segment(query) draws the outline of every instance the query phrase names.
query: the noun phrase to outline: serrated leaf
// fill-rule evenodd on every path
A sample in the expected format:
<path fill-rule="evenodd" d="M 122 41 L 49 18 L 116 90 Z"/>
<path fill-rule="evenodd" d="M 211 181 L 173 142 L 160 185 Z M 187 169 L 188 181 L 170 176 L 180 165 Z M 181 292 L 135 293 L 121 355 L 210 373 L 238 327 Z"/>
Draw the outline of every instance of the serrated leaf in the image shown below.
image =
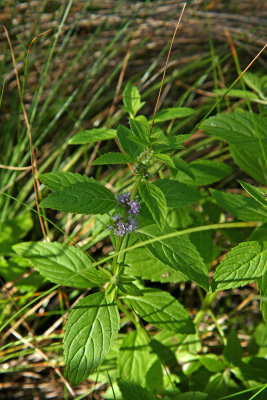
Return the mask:
<path fill-rule="evenodd" d="M 230 148 L 231 155 L 236 163 L 240 168 L 243 171 L 253 178 L 258 182 L 265 185 L 267 184 L 267 172 L 265 162 L 263 156 L 258 155 L 256 158 L 253 152 L 242 150 L 239 146 L 231 145 Z"/>
<path fill-rule="evenodd" d="M 103 268 L 99 267 L 99 269 L 93 268 L 95 269 L 88 269 L 87 270 L 83 272 L 83 276 L 98 286 L 105 283 L 110 281 L 111 277 L 111 273 L 107 270 Z"/>
<path fill-rule="evenodd" d="M 116 338 L 120 327 L 118 310 L 116 304 L 112 303 L 105 297 L 105 293 L 101 292 L 90 295 L 79 301 L 70 314 L 65 328 L 64 345 L 64 350 L 65 360 L 67 367 L 67 377 L 74 386 L 85 380 L 101 363 L 105 358 Z"/>
<path fill-rule="evenodd" d="M 176 181 L 176 180 L 160 179 L 152 183 L 159 188 L 163 193 L 166 199 L 167 205 L 169 207 L 178 208 L 186 206 L 195 203 L 200 199 L 200 195 L 198 191 L 194 188 L 185 184 Z"/>
<path fill-rule="evenodd" d="M 142 384 L 145 382 L 145 374 L 148 368 L 148 364 L 150 363 L 151 355 L 149 352 L 149 339 L 147 335 L 144 331 L 140 330 L 134 330 L 127 334 L 124 339 L 121 345 L 118 360 L 118 365 L 121 378 L 127 378 L 137 383 Z"/>
<path fill-rule="evenodd" d="M 217 182 L 223 179 L 227 176 L 232 173 L 233 169 L 225 163 L 216 161 L 208 160 L 197 160 L 190 163 L 189 166 L 194 178 L 192 180 L 188 173 L 186 173 L 182 170 L 177 174 L 176 179 L 183 183 L 193 184 L 199 186 L 209 185 L 213 183 Z"/>
<path fill-rule="evenodd" d="M 52 191 L 62 190 L 63 189 L 67 186 L 78 183 L 91 182 L 99 183 L 93 179 L 81 174 L 69 172 L 49 172 L 51 173 L 41 174 L 39 177 L 42 183 L 43 183 Z"/>
<path fill-rule="evenodd" d="M 224 358 L 231 364 L 235 365 L 239 365 L 241 361 L 243 351 L 238 338 L 237 335 L 236 331 L 233 329 L 231 329 L 229 336 L 227 340 L 227 343 L 224 349 L 223 354 Z"/>
<path fill-rule="evenodd" d="M 165 264 L 163 264 L 160 260 L 156 258 L 145 248 L 139 248 L 132 251 L 127 252 L 125 259 L 125 263 L 130 266 L 126 270 L 126 272 L 134 276 L 140 277 L 146 280 L 150 280 L 153 282 L 180 282 L 184 280 L 184 275 Z"/>
<path fill-rule="evenodd" d="M 251 241 L 241 243 L 228 252 L 216 270 L 211 285 L 214 290 L 221 290 L 235 288 L 245 285 L 254 281 L 263 275 L 267 267 L 267 242 L 261 242 Z"/>
<path fill-rule="evenodd" d="M 68 143 L 71 144 L 77 144 L 75 145 L 83 144 L 92 143 L 100 141 L 113 139 L 116 138 L 116 130 L 112 129 L 104 128 L 93 128 L 95 129 L 81 131 L 76 134 L 70 139 Z"/>
<path fill-rule="evenodd" d="M 122 125 L 119 125 L 117 132 L 118 139 L 123 151 L 130 157 L 135 160 L 145 148 L 142 144 L 138 143 L 133 143 L 132 139 L 131 141 L 130 139 L 133 134 L 129 129 Z"/>
<path fill-rule="evenodd" d="M 175 168 L 175 165 L 170 156 L 166 154 L 153 154 L 153 158 L 157 160 L 159 160 L 165 164 L 172 168 Z"/>
<path fill-rule="evenodd" d="M 91 260 L 82 251 L 72 246 L 68 246 L 60 243 L 38 242 L 25 242 L 13 246 L 14 251 L 19 255 L 29 260 L 34 267 L 45 277 L 51 281 L 62 285 L 81 288 L 87 288 L 95 285 L 89 280 L 82 273 L 91 268 L 94 269 Z"/>
<path fill-rule="evenodd" d="M 134 161 L 134 159 L 127 155 L 119 152 L 115 153 L 116 152 L 111 152 L 104 154 L 99 157 L 95 160 L 93 161 L 92 165 L 98 165 L 117 164 L 125 164 L 130 163 Z"/>
<path fill-rule="evenodd" d="M 167 211 L 167 206 L 165 197 L 162 191 L 158 187 L 151 183 L 145 181 L 140 183 L 139 187 L 139 191 L 140 195 L 151 213 L 155 222 L 160 226 L 158 227 L 164 227 L 166 223 Z"/>
<path fill-rule="evenodd" d="M 170 293 L 154 289 L 146 289 L 142 291 L 143 297 L 127 296 L 127 300 L 136 312 L 145 320 L 160 329 L 181 333 L 194 333 L 195 331 L 194 325 L 186 310 L 184 308 Z"/>
<path fill-rule="evenodd" d="M 267 121 L 262 116 L 255 114 L 251 115 L 249 112 L 235 112 L 231 113 L 219 114 L 217 116 L 208 118 L 199 127 L 211 135 L 222 140 L 226 141 L 231 144 L 237 145 L 241 148 L 249 152 L 251 152 L 256 156 L 262 156 L 262 149 L 258 139 L 258 134 L 261 138 L 262 146 L 266 148 L 267 144 Z"/>
<path fill-rule="evenodd" d="M 155 123 L 162 122 L 179 118 L 184 118 L 194 114 L 195 112 L 196 111 L 191 108 L 185 107 L 172 107 L 174 108 L 169 108 L 163 109 L 157 112 L 154 122 Z M 151 120 L 148 122 L 152 122 L 152 118 Z"/>
<path fill-rule="evenodd" d="M 266 207 L 267 207 L 267 201 L 264 195 L 267 195 L 267 190 L 264 190 L 253 186 L 248 183 L 244 182 L 245 181 L 237 180 L 246 191 L 248 193 L 259 203 L 263 206 Z"/>
<path fill-rule="evenodd" d="M 126 85 L 126 86 L 123 93 L 123 97 L 124 109 L 129 113 L 131 117 L 135 117 L 136 113 L 142 108 L 145 103 L 146 102 L 141 102 L 141 97 L 140 95 L 137 87 L 133 85 L 133 84 L 130 80 Z"/>
<path fill-rule="evenodd" d="M 206 268 L 201 257 L 193 244 L 189 240 L 186 236 L 178 236 L 176 237 L 171 237 L 164 239 L 160 238 L 154 242 L 146 245 L 147 249 L 157 258 L 163 263 L 168 265 L 175 270 L 180 272 L 185 276 L 185 280 L 191 280 L 208 291 L 209 283 Z M 156 225 L 151 225 L 147 227 L 139 230 L 140 234 L 139 235 L 142 241 L 150 239 L 154 240 L 161 236 L 176 232 L 175 229 L 168 228 L 163 231 L 159 229 Z"/>
<path fill-rule="evenodd" d="M 150 126 L 146 120 L 134 119 L 130 119 L 130 127 L 132 132 L 141 144 L 142 143 L 149 143 Z"/>
<path fill-rule="evenodd" d="M 40 206 L 57 210 L 81 214 L 104 214 L 113 209 L 118 204 L 112 192 L 99 183 L 91 182 L 83 182 L 74 184 L 65 187 L 64 190 L 53 192 L 45 199 L 40 204 Z"/>
<path fill-rule="evenodd" d="M 122 396 L 123 400 L 157 400 L 158 398 L 141 386 L 136 383 L 130 381 L 122 380 L 122 379 L 118 381 L 118 383 L 119 387 L 123 397 Z"/>
<path fill-rule="evenodd" d="M 228 212 L 240 219 L 244 221 L 255 221 L 266 222 L 267 218 L 267 210 L 261 206 L 260 206 L 258 202 L 252 198 L 242 195 L 231 194 L 226 192 L 223 192 L 211 189 L 212 196 L 215 198 L 216 202 Z"/>

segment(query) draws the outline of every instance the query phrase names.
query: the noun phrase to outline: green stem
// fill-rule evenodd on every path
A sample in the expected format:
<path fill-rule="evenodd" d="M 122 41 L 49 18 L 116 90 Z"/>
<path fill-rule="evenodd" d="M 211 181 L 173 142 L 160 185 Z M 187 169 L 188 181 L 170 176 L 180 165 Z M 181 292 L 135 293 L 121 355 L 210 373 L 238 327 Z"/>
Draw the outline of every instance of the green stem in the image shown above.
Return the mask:
<path fill-rule="evenodd" d="M 199 232 L 203 231 L 224 229 L 235 228 L 246 228 L 244 227 L 250 228 L 259 226 L 259 222 L 235 222 L 233 223 L 226 223 L 206 225 L 197 227 L 190 228 L 186 229 L 155 237 L 142 242 L 140 242 L 126 249 L 120 250 L 118 253 L 115 249 L 115 253 L 111 255 L 106 257 L 98 262 L 97 262 L 92 265 L 96 266 L 100 265 L 111 259 L 115 256 L 121 255 L 127 252 L 156 242 L 174 237 L 180 236 L 188 234 L 195 232 Z"/>
<path fill-rule="evenodd" d="M 121 248 L 123 243 L 124 237 L 122 237 L 120 236 L 117 242 L 115 250 L 115 254 L 113 255 L 112 270 L 114 275 L 118 275 L 119 271 L 119 267 L 118 262 L 119 253 L 121 252 Z M 139 179 L 137 180 L 134 187 L 130 198 L 133 199 L 135 196 L 137 192 L 139 184 L 141 180 L 141 178 L 137 178 Z M 128 217 L 127 213 L 125 213 L 124 219 L 124 223 L 126 222 Z M 125 253 L 127 249 L 124 249 L 124 253 Z"/>
<path fill-rule="evenodd" d="M 208 293 L 203 300 L 201 307 L 196 316 L 194 319 L 194 322 L 196 326 L 197 328 L 204 317 L 210 307 L 211 304 L 216 297 L 217 296 L 217 292 L 213 292 L 215 293 Z"/>
<path fill-rule="evenodd" d="M 226 338 L 223 331 L 214 314 L 210 308 L 209 307 L 208 311 L 218 331 L 222 341 L 223 345 L 226 346 L 227 342 Z"/>
<path fill-rule="evenodd" d="M 129 319 L 135 326 L 137 329 L 141 329 L 139 328 L 141 327 L 139 323 L 134 317 L 127 309 L 118 298 L 116 300 L 118 307 Z"/>

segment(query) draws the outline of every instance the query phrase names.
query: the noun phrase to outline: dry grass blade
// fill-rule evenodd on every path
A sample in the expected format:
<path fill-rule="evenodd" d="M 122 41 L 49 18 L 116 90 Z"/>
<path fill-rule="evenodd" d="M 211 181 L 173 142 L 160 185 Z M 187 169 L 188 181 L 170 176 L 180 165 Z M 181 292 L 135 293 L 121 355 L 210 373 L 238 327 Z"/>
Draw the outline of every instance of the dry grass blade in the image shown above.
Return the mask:
<path fill-rule="evenodd" d="M 3 28 L 5 32 L 9 45 L 12 57 L 15 72 L 16 76 L 18 90 L 21 104 L 27 129 L 29 133 L 30 146 L 31 158 L 31 164 L 34 188 L 37 209 L 40 223 L 43 235 L 46 240 L 47 236 L 46 231 L 45 229 L 43 220 L 41 216 L 39 205 L 38 196 L 39 195 L 38 190 L 39 192 L 38 183 L 38 178 L 37 163 L 33 146 L 32 136 L 31 129 L 27 113 L 24 104 L 22 96 L 21 88 L 18 71 L 16 63 L 15 57 L 10 39 L 7 29 L 6 30 L 5 25 Z"/>

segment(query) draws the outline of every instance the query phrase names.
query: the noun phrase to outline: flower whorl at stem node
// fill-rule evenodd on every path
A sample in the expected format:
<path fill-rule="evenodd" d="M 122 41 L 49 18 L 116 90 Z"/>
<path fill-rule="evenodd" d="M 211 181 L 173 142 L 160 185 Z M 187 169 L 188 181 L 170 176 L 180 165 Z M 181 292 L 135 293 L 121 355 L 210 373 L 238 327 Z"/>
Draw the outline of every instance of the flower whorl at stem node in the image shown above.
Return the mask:
<path fill-rule="evenodd" d="M 130 199 L 130 193 L 128 192 L 121 195 L 118 195 L 117 198 L 119 205 L 124 207 L 127 213 L 123 216 L 119 213 L 112 217 L 113 225 L 109 225 L 107 226 L 110 230 L 114 230 L 114 234 L 122 237 L 132 232 L 138 228 L 136 218 L 138 214 L 140 209 L 140 205 L 136 199 Z"/>

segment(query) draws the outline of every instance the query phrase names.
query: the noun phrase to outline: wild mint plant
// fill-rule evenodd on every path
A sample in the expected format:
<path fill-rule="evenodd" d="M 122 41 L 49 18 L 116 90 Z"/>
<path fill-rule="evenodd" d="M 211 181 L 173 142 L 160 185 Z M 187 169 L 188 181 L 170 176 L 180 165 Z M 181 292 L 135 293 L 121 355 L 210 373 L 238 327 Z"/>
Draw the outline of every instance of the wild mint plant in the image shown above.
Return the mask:
<path fill-rule="evenodd" d="M 215 299 L 219 290 L 228 290 L 256 282 L 261 295 L 260 303 L 264 320 L 267 321 L 267 244 L 266 237 L 267 205 L 266 192 L 267 177 L 266 172 L 267 124 L 263 112 L 259 115 L 241 110 L 212 116 L 202 122 L 200 127 L 210 136 L 229 143 L 234 162 L 257 182 L 258 186 L 239 180 L 244 192 L 238 195 L 207 187 L 228 177 L 234 169 L 221 161 L 199 160 L 188 163 L 180 157 L 180 151 L 190 134 L 173 135 L 164 131 L 165 121 L 193 116 L 196 111 L 185 107 L 163 109 L 157 113 L 154 123 L 138 113 L 144 104 L 136 87 L 129 81 L 124 91 L 123 108 L 129 115 L 129 126 L 119 125 L 116 131 L 102 128 L 79 133 L 71 139 L 70 144 L 83 144 L 95 137 L 95 141 L 116 139 L 122 151 L 113 151 L 101 155 L 93 162 L 93 166 L 129 164 L 134 182 L 118 194 L 92 177 L 69 172 L 51 172 L 40 176 L 41 181 L 51 192 L 41 203 L 41 207 L 81 214 L 109 215 L 110 222 L 102 225 L 102 231 L 109 234 L 115 251 L 103 259 L 93 260 L 82 248 L 57 242 L 28 242 L 16 244 L 13 248 L 17 254 L 30 260 L 34 267 L 45 277 L 56 284 L 89 290 L 89 294 L 77 302 L 70 312 L 65 326 L 64 351 L 67 377 L 74 386 L 97 373 L 96 380 L 107 368 L 114 384 L 117 380 L 123 398 L 128 399 L 172 399 L 218 399 L 226 395 L 250 388 L 249 377 L 257 385 L 264 385 L 267 365 L 264 357 L 245 357 L 235 330 L 230 330 L 227 337 L 214 316 L 221 342 L 220 354 L 208 353 L 200 342 L 199 327 L 206 313 L 212 313 L 210 306 Z M 164 282 L 191 282 L 197 288 L 200 298 L 199 310 L 195 316 L 190 315 L 183 305 L 168 291 L 146 287 L 144 280 Z M 257 158 L 258 168 L 253 167 L 251 152 Z M 215 270 L 212 262 L 223 255 Z M 230 217 L 228 221 L 222 219 L 226 211 Z M 212 232 L 219 234 L 217 240 L 213 241 Z M 224 234 L 228 239 L 226 248 Z"/>

